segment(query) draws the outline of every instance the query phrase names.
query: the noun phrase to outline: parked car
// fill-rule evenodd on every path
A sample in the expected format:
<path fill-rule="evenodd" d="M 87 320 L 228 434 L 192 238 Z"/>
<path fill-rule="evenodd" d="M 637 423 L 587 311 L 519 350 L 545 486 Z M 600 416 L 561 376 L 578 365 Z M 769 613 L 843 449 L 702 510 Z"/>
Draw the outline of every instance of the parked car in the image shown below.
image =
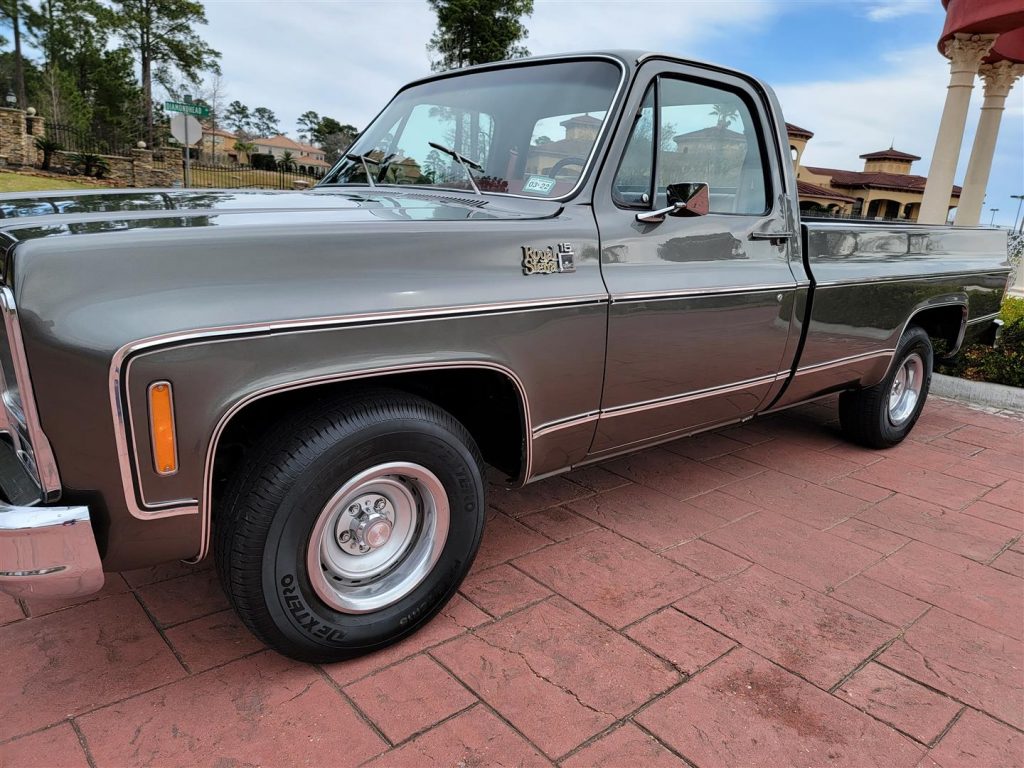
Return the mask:
<path fill-rule="evenodd" d="M 907 224 L 800 220 L 792 162 L 781 109 L 768 85 L 731 69 L 654 54 L 623 52 L 526 59 L 438 74 L 403 87 L 317 188 L 296 192 L 130 190 L 2 195 L 2 347 L 0 589 L 20 597 L 73 597 L 97 591 L 106 572 L 212 555 L 231 603 L 253 633 L 284 654 L 313 662 L 343 659 L 384 647 L 423 626 L 454 594 L 473 561 L 485 526 L 485 470 L 516 486 L 694 433 L 744 421 L 838 391 L 841 428 L 855 442 L 883 449 L 898 443 L 913 429 L 927 397 L 937 343 L 952 356 L 965 340 L 989 335 L 1009 273 L 1002 231 Z"/>

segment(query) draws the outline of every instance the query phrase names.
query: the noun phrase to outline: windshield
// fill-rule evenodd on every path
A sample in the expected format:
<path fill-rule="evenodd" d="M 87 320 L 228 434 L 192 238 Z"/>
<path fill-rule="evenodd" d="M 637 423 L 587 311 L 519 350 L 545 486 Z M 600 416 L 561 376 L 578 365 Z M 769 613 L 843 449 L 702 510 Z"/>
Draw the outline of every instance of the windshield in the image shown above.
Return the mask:
<path fill-rule="evenodd" d="M 417 185 L 513 194 L 543 198 L 559 198 L 573 191 L 582 176 L 608 114 L 621 76 L 619 66 L 607 61 L 583 60 L 518 66 L 439 79 L 403 90 L 359 137 L 342 160 L 325 178 L 320 185 Z"/>

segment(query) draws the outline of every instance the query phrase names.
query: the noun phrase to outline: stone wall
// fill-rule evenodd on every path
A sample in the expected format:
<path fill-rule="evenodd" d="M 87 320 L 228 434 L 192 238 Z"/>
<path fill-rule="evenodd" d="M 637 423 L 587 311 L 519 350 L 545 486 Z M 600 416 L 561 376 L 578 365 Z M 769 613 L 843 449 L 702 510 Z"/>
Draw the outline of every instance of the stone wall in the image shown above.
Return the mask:
<path fill-rule="evenodd" d="M 133 149 L 129 157 L 112 155 L 98 155 L 109 167 L 103 178 L 118 186 L 135 187 L 165 187 L 182 186 L 183 176 L 181 163 L 175 152 L 168 156 L 145 149 Z M 54 154 L 52 163 L 55 168 L 66 167 L 71 169 L 75 152 L 59 151 Z"/>
<path fill-rule="evenodd" d="M 183 175 L 179 152 L 155 152 L 145 149 L 132 149 L 129 156 L 101 155 L 111 170 L 103 177 L 113 185 L 131 187 L 169 187 L 182 185 Z M 45 134 L 45 118 L 19 109 L 0 108 L 0 165 L 19 167 L 38 167 L 42 161 L 42 153 L 35 146 L 35 139 Z M 69 151 L 55 152 L 50 164 L 54 169 L 71 168 L 71 157 L 76 153 Z"/>

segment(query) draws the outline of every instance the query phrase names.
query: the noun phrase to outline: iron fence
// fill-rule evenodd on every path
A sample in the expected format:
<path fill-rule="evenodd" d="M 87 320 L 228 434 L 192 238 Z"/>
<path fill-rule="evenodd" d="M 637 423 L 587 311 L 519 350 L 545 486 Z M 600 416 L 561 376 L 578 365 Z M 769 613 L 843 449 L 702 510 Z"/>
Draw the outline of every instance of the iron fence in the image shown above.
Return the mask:
<path fill-rule="evenodd" d="M 119 156 L 129 156 L 132 149 L 136 148 L 141 136 L 133 133 L 122 133 L 115 131 L 104 134 L 97 134 L 87 131 L 83 131 L 72 126 L 56 123 L 46 123 L 46 137 L 59 143 L 64 150 L 72 152 L 110 155 Z"/>
<path fill-rule="evenodd" d="M 311 173 L 301 170 L 296 166 L 290 169 L 280 168 L 276 170 L 258 169 L 242 164 L 216 165 L 191 161 L 187 186 L 198 188 L 225 188 L 298 189 L 312 187 L 323 175 L 317 172 Z"/>

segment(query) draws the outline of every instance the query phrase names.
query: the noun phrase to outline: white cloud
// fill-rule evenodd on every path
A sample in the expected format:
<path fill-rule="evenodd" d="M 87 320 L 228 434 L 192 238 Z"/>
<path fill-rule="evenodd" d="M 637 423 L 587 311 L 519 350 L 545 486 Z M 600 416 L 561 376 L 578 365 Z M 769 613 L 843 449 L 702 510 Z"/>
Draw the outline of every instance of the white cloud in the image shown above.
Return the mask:
<path fill-rule="evenodd" d="M 527 43 L 532 53 L 541 54 L 570 51 L 624 48 L 666 52 L 689 57 L 698 56 L 726 36 L 763 27 L 765 22 L 783 11 L 786 3 L 769 0 L 645 0 L 537 0 L 533 15 L 528 22 L 530 33 Z"/>
<path fill-rule="evenodd" d="M 886 148 L 893 142 L 897 148 L 926 158 L 914 168 L 923 172 L 932 148 L 945 97 L 948 78 L 948 66 L 934 48 L 923 48 L 890 57 L 879 73 L 848 80 L 807 81 L 777 85 L 776 89 L 788 120 L 815 132 L 815 136 L 808 145 L 804 160 L 809 165 L 855 169 L 860 166 L 859 154 Z"/>
<path fill-rule="evenodd" d="M 935 3 L 931 0 L 872 0 L 866 10 L 866 16 L 873 21 L 887 21 L 915 14 L 935 11 Z"/>
<path fill-rule="evenodd" d="M 775 86 L 787 120 L 813 131 L 815 135 L 808 144 L 803 159 L 804 165 L 859 170 L 864 166 L 860 154 L 887 148 L 893 143 L 895 148 L 923 157 L 912 166 L 916 174 L 927 175 L 946 95 L 949 75 L 948 63 L 931 45 L 887 56 L 878 72 L 849 80 L 793 82 Z M 1011 93 L 1004 115 L 982 220 L 988 224 L 990 207 L 1001 208 L 995 222 L 1011 223 L 1013 212 L 1008 209 L 1008 195 L 1021 193 L 1020 187 L 1024 181 L 1024 155 L 1021 151 L 1024 107 L 1024 93 Z M 967 119 L 956 179 L 961 184 L 966 171 L 982 102 L 982 89 L 979 80 L 974 90 Z"/>
<path fill-rule="evenodd" d="M 286 133 L 295 134 L 295 119 L 309 108 L 362 128 L 402 84 L 431 72 L 426 46 L 435 26 L 435 18 L 424 0 L 377 0 L 371 3 L 340 0 L 206 0 L 209 26 L 199 31 L 223 56 L 224 81 L 229 99 L 238 99 L 250 106 L 268 106 L 276 112 Z M 784 8 L 783 0 L 632 0 L 537 0 L 533 15 L 526 22 L 530 32 L 526 43 L 533 54 L 614 48 L 661 50 L 694 57 L 728 35 L 756 28 Z"/>

